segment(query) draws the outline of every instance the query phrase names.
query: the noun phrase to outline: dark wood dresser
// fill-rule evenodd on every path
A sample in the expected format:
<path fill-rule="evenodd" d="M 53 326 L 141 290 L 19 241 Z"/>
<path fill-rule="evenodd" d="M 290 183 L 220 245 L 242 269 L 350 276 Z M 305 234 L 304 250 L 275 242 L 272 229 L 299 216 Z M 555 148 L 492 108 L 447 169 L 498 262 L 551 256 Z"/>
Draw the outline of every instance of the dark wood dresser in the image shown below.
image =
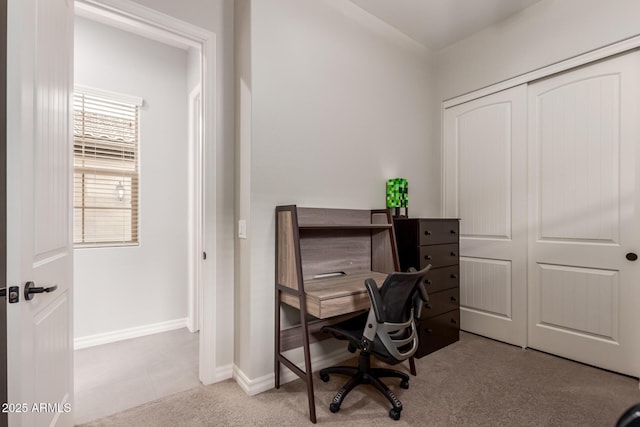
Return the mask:
<path fill-rule="evenodd" d="M 459 297 L 459 219 L 451 219 L 395 218 L 394 223 L 401 271 L 406 271 L 410 266 L 420 270 L 430 263 L 432 267 L 425 279 L 425 286 L 429 296 L 429 302 L 425 303 L 418 323 L 419 345 L 415 357 L 420 358 L 459 340 L 460 320 Z"/>

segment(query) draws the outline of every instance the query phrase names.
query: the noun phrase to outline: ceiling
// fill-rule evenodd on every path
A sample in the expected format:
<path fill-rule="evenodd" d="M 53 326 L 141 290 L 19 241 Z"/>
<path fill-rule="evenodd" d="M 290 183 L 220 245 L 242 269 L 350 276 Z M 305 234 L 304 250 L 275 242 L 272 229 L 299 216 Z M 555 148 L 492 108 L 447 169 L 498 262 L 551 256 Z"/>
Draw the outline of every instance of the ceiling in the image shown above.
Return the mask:
<path fill-rule="evenodd" d="M 433 50 L 439 50 L 489 26 L 497 23 L 541 0 L 388 0 L 350 0 L 355 4 L 386 22 L 420 43 Z"/>

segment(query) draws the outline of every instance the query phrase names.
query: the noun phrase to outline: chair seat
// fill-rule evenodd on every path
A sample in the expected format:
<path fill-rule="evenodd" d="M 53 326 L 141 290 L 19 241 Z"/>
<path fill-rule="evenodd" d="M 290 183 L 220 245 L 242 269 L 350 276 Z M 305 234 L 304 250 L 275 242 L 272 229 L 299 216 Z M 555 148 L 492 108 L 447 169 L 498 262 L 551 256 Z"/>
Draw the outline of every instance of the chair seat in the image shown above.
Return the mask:
<path fill-rule="evenodd" d="M 362 338 L 368 315 L 366 312 L 362 314 L 333 325 L 323 326 L 320 332 L 332 334 L 336 339 L 343 340 L 348 340 L 357 350 L 362 350 L 361 345 Z M 401 362 L 392 357 L 390 353 L 382 343 L 376 340 L 371 343 L 370 352 L 375 354 L 378 359 L 388 364 L 394 365 Z"/>

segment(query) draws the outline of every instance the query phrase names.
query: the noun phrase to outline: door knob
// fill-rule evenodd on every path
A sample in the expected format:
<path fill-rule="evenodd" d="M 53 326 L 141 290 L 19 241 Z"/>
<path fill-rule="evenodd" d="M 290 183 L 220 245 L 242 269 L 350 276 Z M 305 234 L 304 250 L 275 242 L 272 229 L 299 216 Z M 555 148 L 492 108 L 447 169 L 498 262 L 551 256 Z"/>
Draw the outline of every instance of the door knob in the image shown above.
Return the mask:
<path fill-rule="evenodd" d="M 638 259 L 638 255 L 636 253 L 630 252 L 626 254 L 626 259 L 630 261 L 636 261 Z"/>
<path fill-rule="evenodd" d="M 57 288 L 57 284 L 49 287 L 36 287 L 34 282 L 27 282 L 25 285 L 24 294 L 25 300 L 29 300 L 33 299 L 33 294 L 42 293 L 47 293 L 55 291 Z"/>

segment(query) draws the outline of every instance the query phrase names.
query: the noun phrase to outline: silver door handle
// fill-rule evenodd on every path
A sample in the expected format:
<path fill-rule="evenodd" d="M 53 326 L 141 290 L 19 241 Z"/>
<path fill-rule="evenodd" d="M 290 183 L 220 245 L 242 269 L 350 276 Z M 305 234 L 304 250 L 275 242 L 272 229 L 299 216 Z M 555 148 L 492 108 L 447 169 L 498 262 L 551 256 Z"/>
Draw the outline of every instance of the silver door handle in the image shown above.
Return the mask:
<path fill-rule="evenodd" d="M 25 300 L 29 300 L 33 299 L 33 294 L 42 293 L 47 293 L 52 292 L 56 290 L 58 286 L 54 285 L 49 287 L 36 287 L 34 282 L 28 282 L 25 284 L 24 295 Z"/>

